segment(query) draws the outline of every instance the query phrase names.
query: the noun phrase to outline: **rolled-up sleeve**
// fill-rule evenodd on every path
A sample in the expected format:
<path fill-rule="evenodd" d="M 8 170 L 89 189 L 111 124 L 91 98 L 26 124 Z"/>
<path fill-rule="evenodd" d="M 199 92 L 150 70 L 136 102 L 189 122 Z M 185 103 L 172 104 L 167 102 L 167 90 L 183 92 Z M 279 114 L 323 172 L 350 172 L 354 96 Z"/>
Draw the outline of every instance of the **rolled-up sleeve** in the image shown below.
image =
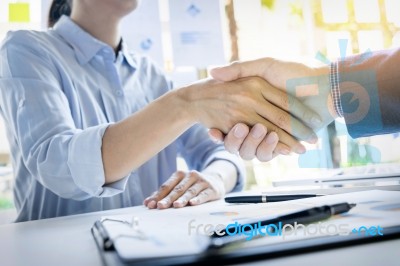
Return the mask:
<path fill-rule="evenodd" d="M 206 128 L 201 125 L 197 124 L 184 133 L 179 139 L 182 146 L 180 150 L 181 155 L 186 161 L 190 169 L 194 169 L 200 171 L 204 169 L 213 162 L 217 160 L 224 160 L 230 162 L 236 167 L 237 173 L 237 183 L 232 191 L 239 191 L 243 189 L 245 182 L 246 174 L 244 164 L 241 158 L 226 151 L 223 145 L 214 143 L 209 137 Z"/>
<path fill-rule="evenodd" d="M 16 42 L 16 45 L 4 45 L 1 51 L 0 82 L 0 108 L 14 140 L 17 144 L 27 170 L 45 187 L 61 197 L 78 200 L 82 200 L 94 197 L 105 197 L 114 195 L 123 191 L 126 184 L 127 178 L 106 186 L 101 152 L 102 138 L 105 131 L 109 124 L 104 124 L 83 129 L 76 128 L 71 112 L 68 100 L 63 92 L 58 71 L 45 53 L 41 54 L 24 48 Z"/>

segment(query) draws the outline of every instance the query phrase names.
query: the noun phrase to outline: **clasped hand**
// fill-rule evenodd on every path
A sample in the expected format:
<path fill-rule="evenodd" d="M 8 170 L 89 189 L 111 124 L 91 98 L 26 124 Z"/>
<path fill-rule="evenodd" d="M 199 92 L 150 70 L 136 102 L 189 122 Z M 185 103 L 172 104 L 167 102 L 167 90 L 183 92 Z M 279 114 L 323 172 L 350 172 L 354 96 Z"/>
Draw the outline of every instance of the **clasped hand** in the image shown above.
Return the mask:
<path fill-rule="evenodd" d="M 190 104 L 188 111 L 195 120 L 210 128 L 209 134 L 216 140 L 224 141 L 226 149 L 233 153 L 239 153 L 243 159 L 251 159 L 255 157 L 262 161 L 268 161 L 280 154 L 286 155 L 291 152 L 304 153 L 305 149 L 300 140 L 314 143 L 318 140 L 314 131 L 330 123 L 337 115 L 334 110 L 329 88 L 328 68 L 314 69 L 301 64 L 279 61 L 268 58 L 253 61 L 238 63 L 222 68 L 214 69 L 211 73 L 215 79 L 204 80 L 183 89 L 179 92 L 181 97 Z M 193 171 L 187 173 L 178 171 L 160 187 L 160 189 L 144 200 L 144 205 L 151 209 L 155 208 L 164 209 L 172 206 L 177 208 L 189 205 L 196 205 L 209 201 L 221 198 L 225 193 L 223 178 Z M 317 92 L 312 90 L 313 86 L 302 86 L 301 98 L 294 94 L 289 94 L 285 82 L 294 78 L 317 80 L 320 86 Z"/>
<path fill-rule="evenodd" d="M 271 91 L 276 90 L 280 91 L 282 97 L 287 97 L 289 104 L 284 104 L 277 102 L 273 102 L 275 109 L 280 108 L 288 113 L 284 114 L 285 119 L 281 119 L 276 115 L 279 111 L 274 110 L 273 117 L 265 117 L 276 125 L 284 130 L 283 135 L 286 139 L 288 138 L 286 134 L 290 134 L 300 140 L 307 140 L 303 135 L 297 132 L 310 132 L 308 130 L 312 130 L 316 131 L 329 124 L 338 116 L 334 107 L 330 88 L 329 67 L 325 66 L 316 68 L 312 68 L 300 63 L 279 61 L 272 58 L 263 58 L 258 60 L 243 62 L 237 62 L 225 67 L 218 68 L 211 70 L 211 75 L 217 80 L 224 82 L 228 82 L 246 77 L 255 76 L 260 77 L 268 83 L 271 89 L 267 92 L 266 100 L 270 99 L 270 95 Z M 213 128 L 208 132 L 212 138 L 219 141 L 223 141 L 227 150 L 231 152 L 239 152 L 242 158 L 247 159 L 257 158 L 261 161 L 268 161 L 279 154 L 288 154 L 289 150 L 280 148 L 276 141 L 276 136 L 273 131 L 280 132 L 273 129 L 265 128 L 263 124 L 254 126 L 244 123 L 238 123 L 226 134 L 218 128 Z M 264 138 L 254 138 L 254 132 L 269 131 L 270 133 Z M 317 142 L 316 135 L 310 135 L 308 139 L 310 143 Z M 292 94 L 289 93 L 288 85 L 288 81 L 292 82 Z M 297 154 L 303 152 L 306 150 L 297 150 Z M 278 135 L 280 141 L 284 140 L 281 135 Z M 311 128 L 306 131 L 303 130 L 308 126 Z"/>

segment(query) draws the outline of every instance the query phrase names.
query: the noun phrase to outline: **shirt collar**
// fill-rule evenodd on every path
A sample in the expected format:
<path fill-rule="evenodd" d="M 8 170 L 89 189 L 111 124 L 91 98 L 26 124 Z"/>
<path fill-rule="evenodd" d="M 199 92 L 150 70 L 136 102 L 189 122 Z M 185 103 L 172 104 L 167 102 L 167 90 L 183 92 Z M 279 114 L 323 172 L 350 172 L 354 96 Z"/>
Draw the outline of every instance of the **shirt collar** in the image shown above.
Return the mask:
<path fill-rule="evenodd" d="M 77 59 L 80 64 L 86 64 L 103 48 L 107 49 L 107 45 L 104 43 L 98 40 L 82 29 L 68 17 L 64 15 L 59 20 L 54 27 L 55 32 L 59 34 L 68 44 L 72 46 L 75 52 Z"/>
<path fill-rule="evenodd" d="M 115 55 L 113 50 L 110 46 L 103 42 L 97 39 L 85 31 L 81 28 L 67 16 L 63 15 L 55 25 L 54 28 L 55 32 L 59 34 L 68 44 L 72 46 L 75 52 L 76 57 L 80 64 L 85 64 L 89 62 L 95 55 L 102 51 L 113 57 L 115 61 Z M 134 68 L 135 68 L 136 64 L 133 59 L 129 52 L 127 47 L 124 41 L 122 41 L 121 46 L 121 51 L 128 64 Z"/>
<path fill-rule="evenodd" d="M 127 62 L 132 68 L 136 68 L 136 63 L 133 59 L 132 55 L 129 50 L 127 46 L 125 41 L 122 38 L 121 43 L 121 51 L 124 57 Z"/>

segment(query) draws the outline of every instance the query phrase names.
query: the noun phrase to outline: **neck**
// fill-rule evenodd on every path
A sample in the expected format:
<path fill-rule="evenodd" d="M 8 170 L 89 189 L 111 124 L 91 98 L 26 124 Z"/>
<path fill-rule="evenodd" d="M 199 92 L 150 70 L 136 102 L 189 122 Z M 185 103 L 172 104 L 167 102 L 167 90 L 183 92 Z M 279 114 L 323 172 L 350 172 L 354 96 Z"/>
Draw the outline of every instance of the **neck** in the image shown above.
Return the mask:
<path fill-rule="evenodd" d="M 102 16 L 98 14 L 90 14 L 94 12 L 90 10 L 82 10 L 80 11 L 72 12 L 71 19 L 83 29 L 97 39 L 109 45 L 116 51 L 118 48 L 119 43 L 121 38 L 119 32 L 118 27 L 120 19 L 111 17 L 105 14 Z"/>

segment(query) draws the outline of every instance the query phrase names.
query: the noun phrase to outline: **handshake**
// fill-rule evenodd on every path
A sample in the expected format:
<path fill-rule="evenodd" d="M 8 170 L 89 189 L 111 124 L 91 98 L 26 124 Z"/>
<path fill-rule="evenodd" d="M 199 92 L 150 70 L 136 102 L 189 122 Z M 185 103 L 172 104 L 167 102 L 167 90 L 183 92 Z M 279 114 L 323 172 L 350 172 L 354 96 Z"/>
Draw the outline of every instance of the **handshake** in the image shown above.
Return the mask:
<path fill-rule="evenodd" d="M 330 80 L 330 66 L 312 68 L 302 64 L 291 62 L 285 62 L 270 58 L 264 58 L 252 61 L 234 63 L 228 66 L 212 69 L 211 76 L 215 79 L 202 81 L 195 84 L 197 89 L 187 95 L 194 103 L 193 109 L 197 121 L 210 128 L 209 134 L 213 139 L 224 142 L 227 150 L 232 153 L 239 153 L 242 158 L 249 160 L 255 157 L 262 161 L 268 161 L 280 154 L 287 155 L 292 152 L 300 154 L 306 152 L 305 147 L 299 142 L 317 143 L 317 137 L 315 132 L 332 122 L 338 115 L 335 110 L 331 93 Z"/>

